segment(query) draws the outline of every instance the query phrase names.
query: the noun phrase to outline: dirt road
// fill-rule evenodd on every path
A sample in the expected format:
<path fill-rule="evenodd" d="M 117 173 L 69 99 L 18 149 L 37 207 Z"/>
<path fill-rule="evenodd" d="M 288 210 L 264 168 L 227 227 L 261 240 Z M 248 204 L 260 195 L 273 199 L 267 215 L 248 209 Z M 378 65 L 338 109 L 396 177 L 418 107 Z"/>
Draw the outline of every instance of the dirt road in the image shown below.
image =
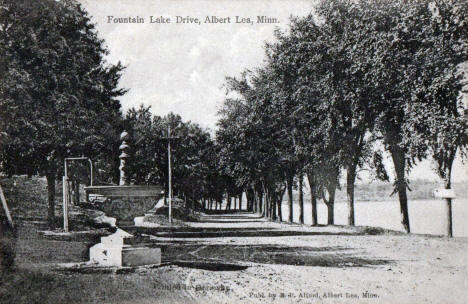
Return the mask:
<path fill-rule="evenodd" d="M 217 215 L 203 217 L 203 222 L 188 223 L 186 228 L 153 228 L 149 229 L 125 227 L 127 231 L 152 235 L 152 246 L 162 247 L 164 265 L 157 268 L 141 268 L 126 272 L 104 271 L 71 272 L 58 269 L 55 263 L 86 261 L 87 248 L 94 242 L 90 241 L 57 241 L 38 239 L 33 233 L 23 234 L 18 241 L 17 271 L 10 275 L 9 283 L 3 276 L 0 295 L 5 292 L 9 298 L 0 298 L 0 302 L 6 302 L 25 303 L 33 297 L 41 302 L 122 303 L 465 303 L 468 296 L 468 240 L 460 238 L 450 239 L 426 236 L 393 234 L 373 235 L 365 234 L 379 232 L 372 229 L 341 227 L 314 227 L 266 222 L 251 213 L 225 216 Z"/>

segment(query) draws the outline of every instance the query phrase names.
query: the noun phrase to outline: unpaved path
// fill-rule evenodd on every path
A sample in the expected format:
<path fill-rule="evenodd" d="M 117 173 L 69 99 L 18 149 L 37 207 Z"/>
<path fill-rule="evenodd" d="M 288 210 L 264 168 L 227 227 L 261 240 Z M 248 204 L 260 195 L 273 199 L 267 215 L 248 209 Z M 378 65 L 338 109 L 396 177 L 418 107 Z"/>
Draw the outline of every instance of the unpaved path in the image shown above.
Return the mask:
<path fill-rule="evenodd" d="M 46 274 L 54 288 L 46 295 L 38 293 L 50 302 L 74 299 L 70 302 L 121 303 L 461 303 L 465 303 L 468 298 L 468 240 L 463 238 L 450 239 L 415 235 L 364 235 L 363 230 L 347 227 L 311 227 L 267 222 L 251 214 L 215 215 L 203 217 L 203 222 L 189 223 L 185 228 L 128 228 L 131 232 L 150 234 L 154 245 L 162 248 L 164 266 L 150 269 L 143 268 L 127 274 L 103 273 L 69 273 L 48 270 Z M 79 261 L 85 259 L 75 251 L 85 252 L 88 244 L 28 239 L 19 240 L 19 268 L 39 266 L 43 273 L 49 263 Z M 56 255 L 46 249 L 54 248 Z M 70 296 L 60 296 L 67 292 Z"/>

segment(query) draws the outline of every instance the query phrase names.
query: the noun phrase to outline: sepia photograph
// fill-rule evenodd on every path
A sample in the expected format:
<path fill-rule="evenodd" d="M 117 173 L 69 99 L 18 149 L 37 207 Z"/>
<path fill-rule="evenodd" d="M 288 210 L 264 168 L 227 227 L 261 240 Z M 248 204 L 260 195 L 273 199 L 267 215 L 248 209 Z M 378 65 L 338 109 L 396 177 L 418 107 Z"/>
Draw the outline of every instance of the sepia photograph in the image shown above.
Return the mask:
<path fill-rule="evenodd" d="M 403 304 L 465 304 L 468 299 L 468 0 L 0 0 L 0 303 L 168 303 Z"/>

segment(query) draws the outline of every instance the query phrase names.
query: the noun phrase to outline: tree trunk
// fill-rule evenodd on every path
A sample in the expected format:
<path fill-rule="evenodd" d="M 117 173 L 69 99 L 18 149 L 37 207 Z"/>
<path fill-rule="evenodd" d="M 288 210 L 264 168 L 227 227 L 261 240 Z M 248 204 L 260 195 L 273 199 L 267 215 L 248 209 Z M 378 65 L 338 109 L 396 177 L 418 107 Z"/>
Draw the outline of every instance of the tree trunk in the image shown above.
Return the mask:
<path fill-rule="evenodd" d="M 262 191 L 258 191 L 258 199 L 257 204 L 258 202 L 258 207 L 259 213 L 263 216 L 264 216 L 263 199 L 263 193 Z"/>
<path fill-rule="evenodd" d="M 354 186 L 356 177 L 356 165 L 358 164 L 353 163 L 348 167 L 347 172 L 347 195 L 349 207 L 348 212 L 348 225 L 354 226 L 355 224 L 354 200 L 355 188 Z"/>
<path fill-rule="evenodd" d="M 317 198 L 315 194 L 311 194 L 311 206 L 312 220 L 312 224 L 313 226 L 317 226 L 318 225 L 317 210 Z"/>
<path fill-rule="evenodd" d="M 271 213 L 270 211 L 272 221 L 276 221 L 277 219 L 276 204 L 277 206 L 276 200 L 277 202 L 276 194 L 276 192 L 270 203 Z"/>
<path fill-rule="evenodd" d="M 279 221 L 281 222 L 283 221 L 282 212 L 282 202 L 284 194 L 284 190 L 281 195 L 280 196 L 280 197 L 277 202 L 278 216 Z"/>
<path fill-rule="evenodd" d="M 299 215 L 299 222 L 302 224 L 304 224 L 304 208 L 303 189 L 303 175 L 304 174 L 300 173 L 299 178 L 299 208 L 300 206 Z"/>
<path fill-rule="evenodd" d="M 312 173 L 308 173 L 307 175 L 309 183 L 310 192 L 311 200 L 311 205 L 312 221 L 312 225 L 314 226 L 318 225 L 317 216 L 317 191 L 315 182 L 314 177 Z"/>
<path fill-rule="evenodd" d="M 248 211 L 251 212 L 256 212 L 255 207 L 253 206 L 255 206 L 253 198 L 252 190 L 250 189 L 249 188 L 246 192 L 247 206 Z"/>
<path fill-rule="evenodd" d="M 328 203 L 327 205 L 326 203 L 328 215 L 327 218 L 327 225 L 334 225 L 334 205 L 330 203 Z"/>
<path fill-rule="evenodd" d="M 191 206 L 192 210 L 195 210 L 195 196 L 194 192 L 196 191 L 192 190 L 192 202 Z"/>
<path fill-rule="evenodd" d="M 325 195 L 323 195 L 323 200 L 325 203 L 327 207 L 327 214 L 328 212 L 327 219 L 327 224 L 330 225 L 334 225 L 334 208 L 335 196 L 337 184 L 334 181 L 327 186 L 327 191 L 329 196 L 328 201 L 325 197 Z"/>
<path fill-rule="evenodd" d="M 288 221 L 292 223 L 293 221 L 293 175 L 289 175 L 287 179 L 287 186 L 288 198 L 289 214 Z"/>
<path fill-rule="evenodd" d="M 271 198 L 271 193 L 264 185 L 263 189 L 264 195 L 264 216 L 269 219 L 271 220 L 270 215 L 270 211 L 271 211 L 269 207 Z"/>
<path fill-rule="evenodd" d="M 254 189 L 253 191 L 254 195 L 253 194 L 254 204 L 255 212 L 257 213 L 261 213 L 259 201 L 260 197 L 260 194 L 258 190 Z"/>
<path fill-rule="evenodd" d="M 243 197 L 242 199 L 243 193 L 241 193 L 238 198 L 239 202 L 239 211 L 242 211 L 242 201 Z"/>
<path fill-rule="evenodd" d="M 396 146 L 391 148 L 390 149 L 391 154 L 395 169 L 396 177 L 396 186 L 398 193 L 400 205 L 401 218 L 401 222 L 404 229 L 408 234 L 410 232 L 410 228 L 408 208 L 407 193 L 406 194 L 407 186 L 405 176 L 405 153 L 400 147 Z"/>
<path fill-rule="evenodd" d="M 54 227 L 55 223 L 55 172 L 48 172 L 46 176 L 47 181 L 48 197 L 48 215 L 47 217 L 48 223 L 50 227 Z"/>
<path fill-rule="evenodd" d="M 80 187 L 79 180 L 74 180 L 73 185 L 74 194 L 73 199 L 75 205 L 79 205 L 80 201 L 80 196 L 79 189 Z"/>

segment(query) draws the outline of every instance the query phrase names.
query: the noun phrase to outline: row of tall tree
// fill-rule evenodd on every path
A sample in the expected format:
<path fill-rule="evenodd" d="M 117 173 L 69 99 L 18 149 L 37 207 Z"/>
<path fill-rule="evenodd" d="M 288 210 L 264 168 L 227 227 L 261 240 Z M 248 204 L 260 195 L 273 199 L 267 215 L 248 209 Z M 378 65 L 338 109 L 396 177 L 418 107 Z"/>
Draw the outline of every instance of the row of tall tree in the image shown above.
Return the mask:
<path fill-rule="evenodd" d="M 128 171 L 132 183 L 139 184 L 159 184 L 165 187 L 166 198 L 168 191 L 168 166 L 169 162 L 168 153 L 168 141 L 171 141 L 171 168 L 174 194 L 185 201 L 188 207 L 195 207 L 200 208 L 202 203 L 209 200 L 220 201 L 224 195 L 223 191 L 226 180 L 218 174 L 216 159 L 216 148 L 208 131 L 203 129 L 198 125 L 189 121 L 185 123 L 180 116 L 171 113 L 163 117 L 152 114 L 149 108 L 142 105 L 138 108 L 131 108 L 125 115 L 124 124 L 130 135 L 131 156 Z"/>
<path fill-rule="evenodd" d="M 464 155 L 466 144 L 466 123 L 461 95 L 464 79 L 462 64 L 468 61 L 468 6 L 466 1 L 453 0 L 447 1 L 339 0 L 319 1 L 313 13 L 301 18 L 292 18 L 288 30 L 275 32 L 275 41 L 266 45 L 266 61 L 257 68 L 245 71 L 240 77 L 228 78 L 226 84 L 228 94 L 221 111 L 216 136 L 223 172 L 234 179 L 237 185 L 252 192 L 262 203 L 257 207 L 271 219 L 281 218 L 282 193 L 287 192 L 290 222 L 293 217 L 293 188 L 297 185 L 299 191 L 300 221 L 304 220 L 303 185 L 305 177 L 309 183 L 312 207 L 312 222 L 317 225 L 317 200 L 321 198 L 328 208 L 328 224 L 334 224 L 334 200 L 341 176 L 345 174 L 349 208 L 349 224 L 354 225 L 354 186 L 359 168 L 370 167 L 377 178 L 389 180 L 382 161 L 383 148 L 389 153 L 393 162 L 395 191 L 400 202 L 402 224 L 406 232 L 410 231 L 407 194 L 408 184 L 407 174 L 417 162 L 428 156 L 434 160 L 436 171 L 449 189 L 453 161 L 457 153 Z"/>
<path fill-rule="evenodd" d="M 64 160 L 68 157 L 84 156 L 93 159 L 95 170 L 95 184 L 117 183 L 119 179 L 119 157 L 120 133 L 126 129 L 131 135 L 130 144 L 132 148 L 128 171 L 132 184 L 161 184 L 168 188 L 168 159 L 167 150 L 168 136 L 173 137 L 172 169 L 175 194 L 194 207 L 202 203 L 207 207 L 215 202 L 218 207 L 226 195 L 239 195 L 231 178 L 218 174 L 217 148 L 208 131 L 191 122 L 184 122 L 179 115 L 171 114 L 164 117 L 152 115 L 148 107 L 133 108 L 123 113 L 118 98 L 127 92 L 121 89 L 117 85 L 124 68 L 121 64 L 109 64 L 105 59 L 108 53 L 87 13 L 78 2 L 71 0 L 54 1 L 0 0 L 0 171 L 4 174 L 37 174 L 47 177 L 48 195 L 48 219 L 50 224 L 54 224 L 56 204 L 56 182 L 64 173 Z M 72 162 L 68 171 L 76 185 L 80 182 L 89 183 L 89 169 L 77 163 Z M 172 128 L 172 135 L 166 131 Z"/>
<path fill-rule="evenodd" d="M 333 224 L 335 193 L 345 173 L 349 205 L 349 223 L 354 224 L 354 184 L 360 168 L 369 167 L 379 179 L 389 180 L 382 162 L 382 148 L 390 154 L 395 168 L 395 189 L 400 199 L 403 227 L 410 232 L 406 192 L 408 185 L 407 174 L 417 161 L 427 157 L 434 158 L 438 173 L 449 188 L 452 163 L 458 152 L 464 155 L 466 143 L 466 123 L 460 98 L 464 76 L 460 65 L 467 61 L 468 10 L 466 1 L 458 0 L 441 1 L 337 0 L 319 2 L 314 12 L 305 17 L 291 19 L 289 29 L 275 32 L 275 41 L 265 46 L 267 60 L 257 68 L 245 71 L 240 77 L 227 77 L 226 86 L 228 94 L 221 110 L 215 138 L 196 124 L 182 121 L 179 115 L 155 116 L 144 106 L 122 113 L 118 98 L 127 92 L 117 86 L 124 67 L 105 62 L 108 52 L 84 9 L 74 0 L 52 1 L 0 0 L 0 171 L 9 174 L 40 174 L 47 177 L 49 197 L 48 218 L 52 224 L 55 213 L 55 180 L 63 174 L 63 162 L 66 157 L 85 156 L 94 159 L 97 175 L 96 182 L 118 182 L 119 135 L 124 129 L 130 133 L 132 151 L 128 175 L 135 184 L 162 184 L 167 188 L 167 140 L 173 145 L 173 177 L 175 194 L 193 206 L 218 207 L 225 198 L 229 207 L 232 197 L 240 201 L 245 193 L 248 209 L 282 221 L 281 204 L 286 192 L 289 208 L 289 221 L 293 220 L 293 191 L 296 187 L 299 193 L 300 221 L 304 221 L 304 181 L 309 183 L 313 225 L 317 223 L 317 200 L 322 199 L 328 207 L 328 223 Z"/>

